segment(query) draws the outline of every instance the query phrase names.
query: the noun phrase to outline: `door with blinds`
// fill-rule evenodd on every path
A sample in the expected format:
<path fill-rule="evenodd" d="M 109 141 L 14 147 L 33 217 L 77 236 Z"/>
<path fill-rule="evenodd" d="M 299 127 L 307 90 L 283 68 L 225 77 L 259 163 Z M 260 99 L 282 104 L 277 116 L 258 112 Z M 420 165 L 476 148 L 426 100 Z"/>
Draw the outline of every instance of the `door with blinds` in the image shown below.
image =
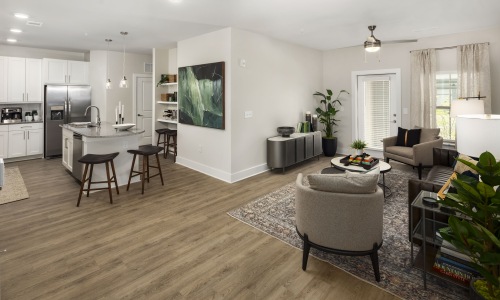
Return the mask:
<path fill-rule="evenodd" d="M 357 138 L 364 140 L 367 144 L 367 149 L 379 150 L 383 150 L 382 139 L 391 136 L 397 135 L 397 129 L 401 121 L 400 112 L 400 85 L 395 74 L 378 74 L 374 75 L 363 75 L 357 76 L 357 111 L 356 115 L 357 123 Z"/>

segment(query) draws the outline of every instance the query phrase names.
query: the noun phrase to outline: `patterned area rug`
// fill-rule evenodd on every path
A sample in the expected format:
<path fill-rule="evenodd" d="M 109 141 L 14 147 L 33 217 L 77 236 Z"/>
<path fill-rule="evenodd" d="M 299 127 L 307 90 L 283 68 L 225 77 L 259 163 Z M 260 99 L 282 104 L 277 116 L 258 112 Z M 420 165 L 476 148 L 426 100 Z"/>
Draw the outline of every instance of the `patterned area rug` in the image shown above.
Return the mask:
<path fill-rule="evenodd" d="M 4 185 L 0 191 L 0 204 L 3 204 L 25 199 L 29 198 L 29 195 L 18 167 L 11 167 L 9 168 L 5 168 L 5 172 Z"/>
<path fill-rule="evenodd" d="M 384 226 L 383 245 L 379 251 L 381 282 L 376 282 L 369 256 L 361 257 L 354 257 L 335 255 L 311 249 L 310 255 L 329 263 L 401 297 L 407 299 L 467 299 L 469 294 L 467 290 L 428 276 L 427 291 L 423 288 L 422 271 L 411 267 L 410 258 L 410 245 L 408 237 L 407 184 L 408 178 L 416 178 L 416 171 L 411 172 L 394 168 L 385 175 L 386 184 L 392 189 L 392 194 L 385 200 L 384 213 Z M 298 249 L 302 249 L 303 243 L 296 233 L 294 204 L 295 192 L 295 183 L 291 183 L 240 208 L 228 212 L 229 215 L 270 235 Z M 414 248 L 416 254 L 419 248 Z M 296 262 L 300 266 L 301 260 Z"/>

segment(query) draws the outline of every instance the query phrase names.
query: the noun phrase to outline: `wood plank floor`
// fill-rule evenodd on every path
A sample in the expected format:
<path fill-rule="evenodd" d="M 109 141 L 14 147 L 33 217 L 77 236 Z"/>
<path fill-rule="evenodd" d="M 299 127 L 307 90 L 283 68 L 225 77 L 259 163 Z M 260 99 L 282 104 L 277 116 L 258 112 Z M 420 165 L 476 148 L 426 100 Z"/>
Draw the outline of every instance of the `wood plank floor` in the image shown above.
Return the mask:
<path fill-rule="evenodd" d="M 299 172 L 310 173 L 329 166 L 329 159 L 324 157 L 319 160 L 311 160 L 291 168 L 284 174 L 267 172 L 234 184 L 229 184 L 173 163 L 170 159 L 161 159 L 166 184 L 162 187 L 157 176 L 146 187 L 144 196 L 140 192 L 140 183 L 133 184 L 129 192 L 122 186 L 119 195 L 114 194 L 114 204 L 109 204 L 107 192 L 102 191 L 83 198 L 80 207 L 76 208 L 79 186 L 63 168 L 60 159 L 26 161 L 6 164 L 6 168 L 18 165 L 31 198 L 0 206 L 0 299 L 258 299 L 399 299 L 391 294 L 344 272 L 329 264 L 310 257 L 307 272 L 301 270 L 302 252 L 228 216 L 226 212 L 293 181 Z"/>

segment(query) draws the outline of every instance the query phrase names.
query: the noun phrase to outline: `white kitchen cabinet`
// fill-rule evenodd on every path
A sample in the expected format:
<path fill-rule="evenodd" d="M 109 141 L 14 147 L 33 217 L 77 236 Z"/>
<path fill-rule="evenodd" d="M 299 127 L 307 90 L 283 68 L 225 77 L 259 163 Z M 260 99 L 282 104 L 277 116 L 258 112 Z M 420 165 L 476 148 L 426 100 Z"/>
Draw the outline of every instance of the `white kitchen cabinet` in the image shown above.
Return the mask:
<path fill-rule="evenodd" d="M 8 126 L 4 125 L 0 125 L 0 158 L 7 158 L 8 156 L 8 140 L 9 136 L 8 131 Z"/>
<path fill-rule="evenodd" d="M 0 102 L 7 102 L 7 90 L 8 84 L 7 80 L 8 70 L 8 57 L 4 57 L 0 56 Z"/>
<path fill-rule="evenodd" d="M 41 59 L 34 59 L 15 57 L 8 57 L 7 78 L 8 85 L 7 88 L 7 102 L 42 102 Z"/>
<path fill-rule="evenodd" d="M 30 155 L 38 155 L 43 153 L 43 123 L 35 123 L 33 124 L 22 124 L 8 125 L 8 158 L 20 157 Z"/>
<path fill-rule="evenodd" d="M 44 84 L 89 84 L 89 63 L 82 61 L 75 61 L 54 59 L 50 59 L 44 58 L 43 62 Z"/>
<path fill-rule="evenodd" d="M 63 129 L 63 134 L 62 147 L 63 151 L 62 152 L 62 162 L 63 166 L 67 168 L 70 171 L 72 171 L 73 163 L 73 132 L 67 129 Z"/>

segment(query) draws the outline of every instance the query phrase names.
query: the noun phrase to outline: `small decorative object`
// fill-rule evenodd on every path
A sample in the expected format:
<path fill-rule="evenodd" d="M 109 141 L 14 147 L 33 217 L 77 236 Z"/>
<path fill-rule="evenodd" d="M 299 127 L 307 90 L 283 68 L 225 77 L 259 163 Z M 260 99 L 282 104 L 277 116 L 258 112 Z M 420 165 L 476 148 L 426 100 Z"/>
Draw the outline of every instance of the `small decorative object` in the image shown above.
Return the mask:
<path fill-rule="evenodd" d="M 368 170 L 372 168 L 379 163 L 379 159 L 371 157 L 369 154 L 363 154 L 361 155 L 348 155 L 341 159 L 340 162 L 344 164 L 345 166 L 352 165 L 363 167 L 364 169 Z"/>
<path fill-rule="evenodd" d="M 364 140 L 356 139 L 358 140 L 354 140 L 350 146 L 352 148 L 356 150 L 355 153 L 357 155 L 362 155 L 363 153 L 364 148 L 367 146 L 366 142 L 362 141 Z"/>
<path fill-rule="evenodd" d="M 26 112 L 25 115 L 25 121 L 29 122 L 32 121 L 32 117 L 30 112 Z"/>
<path fill-rule="evenodd" d="M 161 98 L 161 101 L 168 101 L 168 94 L 160 94 Z"/>
<path fill-rule="evenodd" d="M 119 103 L 117 107 L 115 107 L 115 124 L 123 124 L 124 122 L 124 105 L 121 104 L 121 101 L 119 101 Z"/>
<path fill-rule="evenodd" d="M 500 203 L 499 199 L 500 189 L 497 189 L 500 184 L 500 164 L 490 152 L 483 152 L 480 156 L 477 165 L 459 158 L 457 160 L 475 171 L 479 174 L 479 179 L 463 174 L 457 174 L 457 178 L 450 182 L 456 188 L 457 193 L 448 192 L 443 200 L 437 199 L 439 203 L 459 213 L 460 217 L 453 215 L 448 218 L 448 226 L 439 230 L 443 239 L 449 242 L 472 260 L 471 266 L 484 277 L 471 282 L 471 288 L 476 294 L 475 298 L 471 295 L 471 299 L 478 299 L 477 294 L 483 299 L 500 299 L 500 279 L 499 275 L 500 263 L 500 243 L 499 239 L 500 227 L 499 213 L 500 209 Z"/>
<path fill-rule="evenodd" d="M 122 124 L 114 124 L 111 126 L 117 130 L 122 131 L 123 131 L 127 130 L 135 126 L 135 124 L 131 123 L 126 123 Z"/>
<path fill-rule="evenodd" d="M 294 127 L 290 127 L 282 126 L 277 128 L 277 132 L 283 137 L 290 137 L 291 134 L 294 133 L 295 129 Z"/>
<path fill-rule="evenodd" d="M 336 104 L 342 105 L 340 101 L 340 97 L 343 93 L 350 94 L 345 90 L 341 90 L 335 99 L 332 100 L 333 93 L 331 89 L 327 89 L 327 95 L 320 92 L 317 92 L 312 95 L 317 96 L 321 96 L 322 98 L 320 101 L 320 106 L 315 109 L 319 117 L 319 122 L 325 125 L 323 131 L 325 132 L 325 136 L 322 139 L 323 153 L 327 156 L 334 156 L 336 152 L 337 148 L 337 138 L 332 135 L 338 131 L 333 131 L 333 126 L 336 125 L 339 120 L 335 119 L 336 114 L 339 110 L 336 108 Z"/>

